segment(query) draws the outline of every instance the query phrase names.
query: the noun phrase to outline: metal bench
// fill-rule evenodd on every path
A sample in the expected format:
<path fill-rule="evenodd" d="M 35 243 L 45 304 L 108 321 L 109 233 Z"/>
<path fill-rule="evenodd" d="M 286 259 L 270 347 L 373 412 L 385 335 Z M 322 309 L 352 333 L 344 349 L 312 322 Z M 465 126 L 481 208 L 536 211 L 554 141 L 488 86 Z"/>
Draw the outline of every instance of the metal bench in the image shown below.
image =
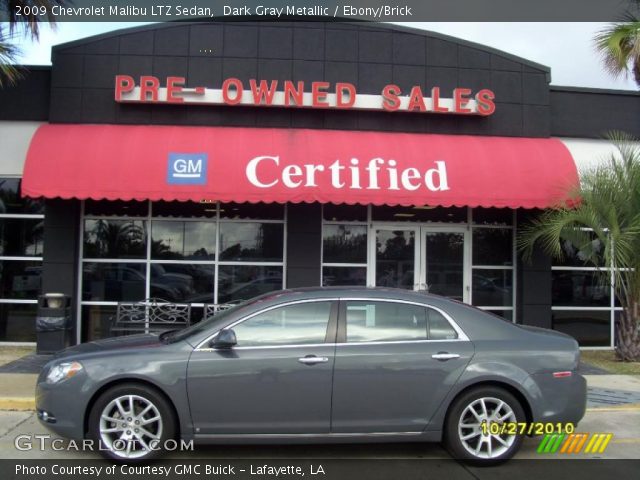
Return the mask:
<path fill-rule="evenodd" d="M 191 319 L 191 305 L 186 303 L 172 303 L 161 299 L 152 298 L 139 302 L 118 302 L 116 316 L 113 318 L 109 335 L 114 336 L 141 333 L 154 333 L 184 328 L 190 325 Z"/>
<path fill-rule="evenodd" d="M 215 315 L 220 312 L 228 309 L 235 306 L 237 304 L 231 303 L 216 304 L 208 303 L 204 303 L 204 311 L 203 320 L 207 320 Z"/>

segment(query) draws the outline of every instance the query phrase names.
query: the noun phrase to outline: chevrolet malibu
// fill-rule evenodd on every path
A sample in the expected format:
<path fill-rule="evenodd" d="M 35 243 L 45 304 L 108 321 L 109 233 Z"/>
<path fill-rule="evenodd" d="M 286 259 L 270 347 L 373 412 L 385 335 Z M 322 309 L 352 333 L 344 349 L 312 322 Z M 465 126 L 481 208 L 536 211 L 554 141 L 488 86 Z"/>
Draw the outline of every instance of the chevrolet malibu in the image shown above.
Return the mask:
<path fill-rule="evenodd" d="M 482 463 L 496 463 L 512 457 L 522 445 L 523 433 L 533 433 L 541 426 L 561 429 L 578 423 L 585 413 L 586 382 L 577 372 L 580 351 L 574 338 L 551 330 L 516 325 L 467 305 L 433 295 L 392 289 L 343 287 L 284 290 L 260 296 L 185 329 L 157 334 L 136 335 L 90 342 L 64 350 L 45 366 L 37 382 L 36 406 L 39 420 L 55 433 L 78 441 L 90 438 L 108 458 L 124 461 L 142 461 L 161 454 L 168 441 L 211 443 L 443 442 L 455 458 Z"/>

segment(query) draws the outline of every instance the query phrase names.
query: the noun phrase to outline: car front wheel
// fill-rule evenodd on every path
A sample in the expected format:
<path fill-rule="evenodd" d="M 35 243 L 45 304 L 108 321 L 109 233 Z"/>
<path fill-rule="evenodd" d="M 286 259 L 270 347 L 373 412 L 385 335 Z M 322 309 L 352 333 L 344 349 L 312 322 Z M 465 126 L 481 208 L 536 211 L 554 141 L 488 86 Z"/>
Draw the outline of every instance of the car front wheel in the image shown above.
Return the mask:
<path fill-rule="evenodd" d="M 132 384 L 123 384 L 110 389 L 100 396 L 94 405 L 89 418 L 89 435 L 98 444 L 102 455 L 112 460 L 129 461 L 140 461 L 156 457 L 162 453 L 167 441 L 175 437 L 175 417 L 170 406 L 163 396 L 155 390 L 142 385 Z"/>
<path fill-rule="evenodd" d="M 446 447 L 455 458 L 483 465 L 496 464 L 511 458 L 519 449 L 524 437 L 514 432 L 517 423 L 525 422 L 526 418 L 522 407 L 517 399 L 510 393 L 500 388 L 492 387 L 482 387 L 469 391 L 458 398 L 450 408 L 447 418 L 444 435 Z"/>

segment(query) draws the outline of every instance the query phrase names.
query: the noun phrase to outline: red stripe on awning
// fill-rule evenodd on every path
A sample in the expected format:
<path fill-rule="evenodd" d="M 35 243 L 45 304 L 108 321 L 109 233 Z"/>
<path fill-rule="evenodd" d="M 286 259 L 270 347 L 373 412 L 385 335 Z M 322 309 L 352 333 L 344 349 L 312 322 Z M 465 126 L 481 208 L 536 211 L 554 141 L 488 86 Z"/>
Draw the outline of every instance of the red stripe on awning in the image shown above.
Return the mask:
<path fill-rule="evenodd" d="M 546 208 L 566 201 L 569 190 L 578 184 L 578 175 L 571 154 L 559 140 L 551 139 L 517 138 L 322 130 L 215 127 L 83 125 L 44 125 L 38 129 L 29 148 L 22 185 L 23 194 L 30 197 L 124 200 L 177 200 L 239 202 L 308 202 L 389 205 L 420 205 Z M 250 166 L 255 165 L 253 178 Z"/>

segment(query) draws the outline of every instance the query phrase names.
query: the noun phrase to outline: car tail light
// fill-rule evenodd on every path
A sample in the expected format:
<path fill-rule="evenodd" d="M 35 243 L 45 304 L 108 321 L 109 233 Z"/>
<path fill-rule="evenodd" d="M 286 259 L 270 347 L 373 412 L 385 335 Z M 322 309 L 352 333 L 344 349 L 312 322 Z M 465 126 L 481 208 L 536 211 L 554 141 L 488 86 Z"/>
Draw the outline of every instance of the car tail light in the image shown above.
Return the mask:
<path fill-rule="evenodd" d="M 554 372 L 553 375 L 554 378 L 561 378 L 573 376 L 571 371 L 561 371 L 559 372 Z"/>

